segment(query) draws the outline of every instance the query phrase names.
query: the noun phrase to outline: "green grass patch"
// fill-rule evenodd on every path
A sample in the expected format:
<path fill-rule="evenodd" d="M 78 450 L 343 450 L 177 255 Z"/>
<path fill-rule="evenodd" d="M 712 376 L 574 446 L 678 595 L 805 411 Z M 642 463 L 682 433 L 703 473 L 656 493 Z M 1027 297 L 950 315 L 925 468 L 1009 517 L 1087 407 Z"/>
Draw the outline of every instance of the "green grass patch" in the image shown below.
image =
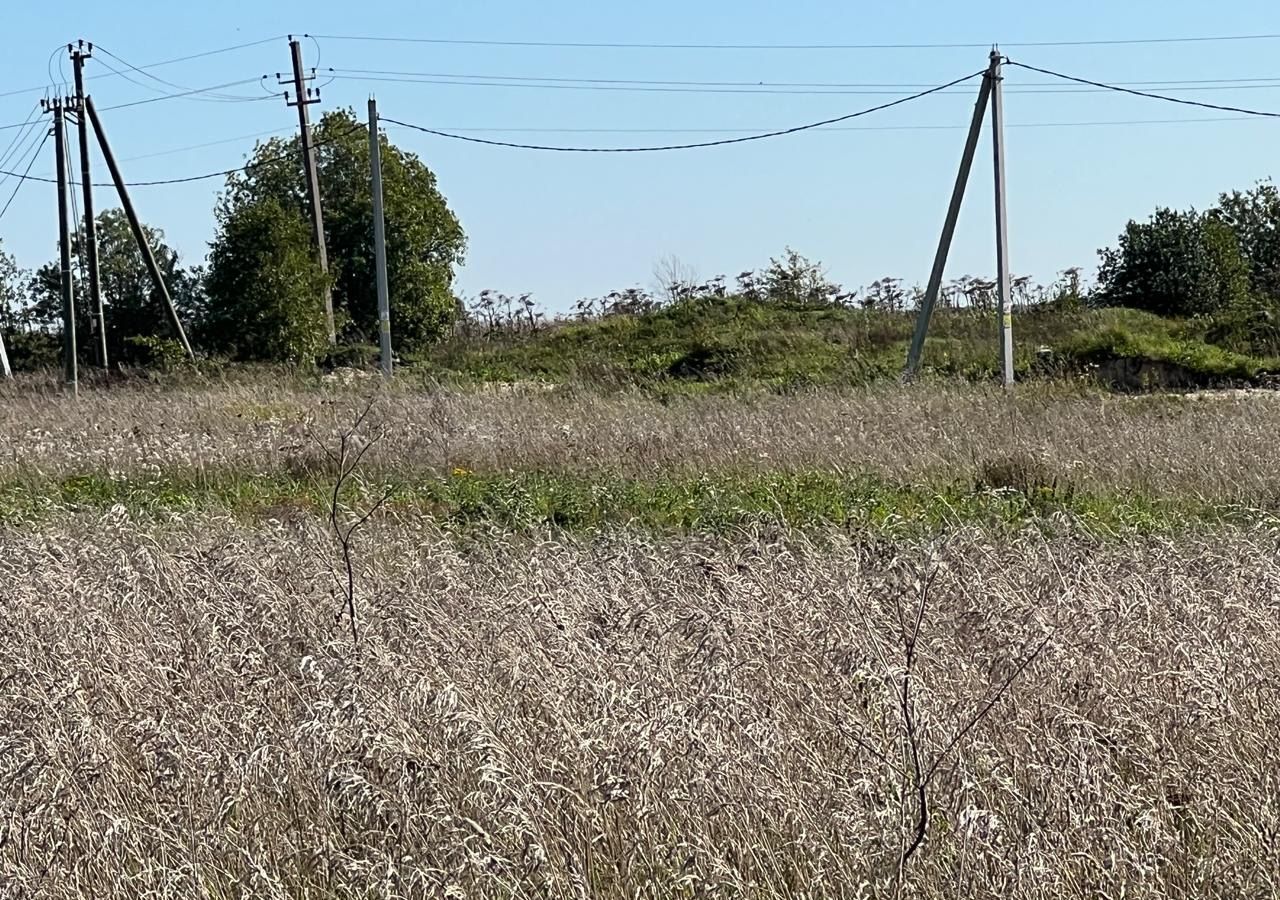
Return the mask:
<path fill-rule="evenodd" d="M 784 392 L 805 387 L 860 385 L 900 376 L 915 322 L 914 312 L 893 313 L 841 307 L 804 306 L 729 297 L 717 300 L 682 303 L 639 315 L 622 314 L 552 326 L 535 333 L 507 334 L 449 342 L 416 362 L 418 370 L 432 377 L 484 381 L 541 381 L 586 383 L 610 388 L 639 387 L 662 393 L 686 393 L 751 387 Z M 1206 340 L 1206 326 L 1124 309 L 1094 309 L 1049 305 L 1018 312 L 1014 321 L 1016 369 L 1023 378 L 1039 370 L 1038 349 L 1049 347 L 1062 375 L 1086 371 L 1110 360 L 1135 360 L 1178 367 L 1191 382 L 1252 381 L 1280 366 L 1280 362 L 1233 353 Z M 1000 372 L 996 315 L 972 310 L 938 310 L 932 320 L 924 357 L 926 375 L 973 380 L 995 379 Z"/>
<path fill-rule="evenodd" d="M 1175 532 L 1189 525 L 1270 520 L 1266 512 L 1217 506 L 1184 498 L 1157 498 L 1136 494 L 1090 495 L 1062 488 L 1015 467 L 1008 466 L 987 472 L 979 484 L 894 484 L 873 476 L 817 471 L 776 474 L 724 472 L 694 477 L 631 478 L 535 472 L 365 478 L 354 482 L 344 500 L 357 509 L 390 489 L 393 511 L 429 515 L 455 529 L 496 526 L 510 531 L 551 527 L 577 532 L 611 526 L 639 527 L 660 531 L 720 533 L 762 522 L 783 523 L 795 527 L 821 526 L 894 533 L 929 533 L 966 524 L 1001 529 L 1038 525 L 1052 531 L 1063 521 L 1094 534 Z M 177 471 L 148 478 L 117 478 L 88 474 L 48 481 L 13 481 L 0 485 L 0 522 L 15 524 L 73 509 L 106 510 L 118 505 L 137 515 L 204 509 L 225 511 L 248 518 L 327 513 L 331 484 L 283 474 L 263 476 L 242 472 L 198 473 Z"/>

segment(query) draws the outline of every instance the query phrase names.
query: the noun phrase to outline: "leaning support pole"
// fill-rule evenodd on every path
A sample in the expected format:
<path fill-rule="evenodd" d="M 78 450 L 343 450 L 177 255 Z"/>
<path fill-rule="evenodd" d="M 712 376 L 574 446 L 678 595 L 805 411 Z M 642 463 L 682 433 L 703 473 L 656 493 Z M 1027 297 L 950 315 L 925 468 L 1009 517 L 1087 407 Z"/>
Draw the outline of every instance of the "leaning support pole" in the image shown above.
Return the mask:
<path fill-rule="evenodd" d="M 1012 325 L 1012 306 L 1007 227 L 1006 188 L 1003 123 L 1002 80 L 1002 58 L 998 50 L 993 50 L 991 57 L 991 73 L 992 91 L 991 96 L 994 163 L 995 211 L 997 241 L 997 278 L 1000 312 L 999 330 L 1004 384 L 1008 388 L 1015 383 Z"/>
<path fill-rule="evenodd" d="M 981 131 L 992 88 L 992 73 L 990 69 L 984 76 L 975 107 L 964 151 L 924 299 L 919 310 L 915 329 L 909 350 L 904 378 L 909 380 L 917 375 L 920 367 L 923 348 L 932 312 L 940 293 L 944 272 Z"/>
<path fill-rule="evenodd" d="M 62 100 L 55 100 L 53 108 L 56 165 L 57 173 L 61 286 L 64 340 L 64 372 L 66 384 L 71 387 L 73 393 L 78 394 L 78 372 L 74 293 L 71 257 L 71 229 L 68 206 L 68 165 L 65 136 L 65 108 Z"/>
<path fill-rule="evenodd" d="M 195 357 L 152 251 L 147 241 L 146 236 L 129 196 L 126 185 L 109 145 L 98 114 L 91 98 L 86 96 L 84 104 L 101 150 L 117 189 L 123 208 L 152 279 L 164 302 L 164 309 L 174 333 L 191 359 Z"/>
<path fill-rule="evenodd" d="M 372 200 L 381 360 L 382 375 L 389 378 L 393 372 L 393 366 L 389 302 L 389 284 L 388 280 L 381 156 L 376 99 L 371 97 L 368 102 L 368 124 L 370 139 Z"/>
<path fill-rule="evenodd" d="M 13 377 L 11 368 L 2 332 L 0 332 L 0 373 L 4 378 L 9 379 Z"/>

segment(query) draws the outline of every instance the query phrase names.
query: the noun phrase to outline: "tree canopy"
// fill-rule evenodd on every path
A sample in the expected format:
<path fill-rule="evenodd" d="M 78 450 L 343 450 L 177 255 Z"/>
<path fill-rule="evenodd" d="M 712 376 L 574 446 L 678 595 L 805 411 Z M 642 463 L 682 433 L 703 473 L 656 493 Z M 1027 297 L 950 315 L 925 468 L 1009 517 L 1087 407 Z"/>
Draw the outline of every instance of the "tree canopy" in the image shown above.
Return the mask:
<path fill-rule="evenodd" d="M 1130 221 L 1119 239 L 1118 246 L 1100 251 L 1099 283 L 1101 300 L 1108 305 L 1123 306 L 1171 316 L 1214 314 L 1238 303 L 1249 294 L 1249 270 L 1234 231 L 1217 217 L 1192 210 L 1184 212 L 1161 207 L 1147 222 Z"/>
<path fill-rule="evenodd" d="M 216 208 L 218 231 L 212 244 L 208 285 L 208 339 L 214 348 L 245 358 L 271 358 L 287 346 L 290 356 L 309 353 L 320 345 L 310 330 L 323 329 L 322 280 L 310 252 L 303 254 L 303 237 L 310 248 L 309 208 L 299 140 L 273 139 L 259 145 L 245 171 L 230 176 Z M 412 349 L 441 336 L 452 322 L 457 305 L 452 291 L 454 270 L 463 258 L 466 236 L 438 188 L 435 176 L 415 155 L 401 150 L 380 135 L 393 338 L 398 349 Z M 368 133 L 348 109 L 327 114 L 314 130 L 335 312 L 341 337 L 354 341 L 373 341 L 378 333 Z M 257 322 L 254 327 L 286 329 L 274 335 L 245 335 L 245 321 Z M 248 297 L 268 311 L 261 318 L 246 318 Z"/>
<path fill-rule="evenodd" d="M 137 362 L 136 338 L 169 338 L 173 336 L 162 304 L 123 210 L 113 207 L 96 215 L 99 263 L 109 358 L 117 362 Z M 184 270 L 178 253 L 167 244 L 163 230 L 144 225 L 144 232 L 184 325 L 200 316 L 200 269 Z M 62 320 L 60 262 L 54 259 L 37 269 L 31 281 L 30 323 L 40 328 L 60 328 Z M 72 235 L 72 252 L 76 290 L 76 328 L 79 346 L 85 358 L 92 358 L 91 325 L 92 313 L 85 274 L 79 264 L 86 239 L 83 226 Z"/>

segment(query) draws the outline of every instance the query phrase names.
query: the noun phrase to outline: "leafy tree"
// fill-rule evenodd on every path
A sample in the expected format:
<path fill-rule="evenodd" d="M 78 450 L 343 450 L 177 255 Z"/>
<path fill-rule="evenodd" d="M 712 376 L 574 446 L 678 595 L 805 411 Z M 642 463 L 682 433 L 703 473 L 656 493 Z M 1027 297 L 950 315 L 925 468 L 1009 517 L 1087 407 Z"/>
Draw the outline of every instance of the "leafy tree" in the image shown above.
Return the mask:
<path fill-rule="evenodd" d="M 461 262 L 465 246 L 464 232 L 437 187 L 435 176 L 416 156 L 396 148 L 383 136 L 381 140 L 391 311 L 396 347 L 408 351 L 445 334 L 458 309 L 452 289 L 454 268 Z M 372 225 L 368 132 L 348 110 L 327 114 L 315 129 L 335 311 L 344 338 L 370 341 L 377 336 L 377 308 Z M 225 266 L 237 265 L 265 284 L 275 284 L 283 294 L 269 298 L 274 309 L 302 309 L 301 286 L 259 267 L 265 265 L 299 265 L 290 253 L 273 254 L 244 244 L 241 239 L 270 222 L 295 233 L 294 221 L 309 229 L 307 192 L 297 139 L 260 143 L 246 171 L 230 177 L 217 209 L 220 229 L 212 250 Z M 208 296 L 211 317 L 218 317 L 220 308 L 237 306 L 239 299 L 226 291 L 235 279 L 210 277 Z M 309 276 L 305 280 L 309 303 L 320 304 L 318 282 Z M 263 240 L 274 241 L 285 237 L 260 231 Z M 274 204 L 274 212 L 262 213 L 263 204 Z M 252 228 L 240 224 L 246 218 L 256 223 Z"/>
<path fill-rule="evenodd" d="M 27 317 L 24 300 L 25 295 L 22 273 L 14 257 L 2 248 L 4 243 L 0 242 L 0 332 L 6 335 L 19 330 L 25 330 L 25 321 Z"/>
<path fill-rule="evenodd" d="M 312 255 L 310 228 L 295 213 L 270 196 L 248 205 L 223 218 L 218 236 L 212 247 L 206 284 L 209 301 L 203 333 L 213 346 L 241 360 L 263 359 L 300 362 L 312 360 L 328 342 L 323 307 L 319 299 L 325 279 Z"/>
<path fill-rule="evenodd" d="M 138 362 L 136 338 L 173 338 L 163 301 L 154 286 L 125 214 L 120 208 L 106 209 L 96 217 L 100 273 L 109 358 L 116 362 Z M 144 232 L 185 327 L 189 329 L 193 323 L 188 316 L 199 309 L 199 270 L 184 270 L 177 252 L 166 244 L 163 230 L 144 225 Z M 31 279 L 32 320 L 45 328 L 60 328 L 62 319 L 60 261 L 51 261 L 40 267 Z M 82 227 L 71 237 L 75 283 L 76 327 L 79 349 L 86 358 L 92 358 L 91 304 L 83 270 L 79 264 L 85 244 L 84 231 Z"/>
<path fill-rule="evenodd" d="M 13 256 L 0 246 L 0 329 L 11 365 L 16 370 L 27 370 L 56 366 L 59 356 L 59 339 L 56 334 L 39 329 L 29 299 L 30 274 L 19 267 Z"/>
<path fill-rule="evenodd" d="M 1246 192 L 1235 191 L 1221 196 L 1217 208 L 1211 215 L 1231 229 L 1249 266 L 1251 288 L 1258 297 L 1280 303 L 1280 189 L 1271 181 L 1262 181 Z"/>
<path fill-rule="evenodd" d="M 1233 230 L 1216 217 L 1191 210 L 1182 212 L 1160 207 L 1147 223 L 1130 222 L 1120 237 L 1118 247 L 1100 250 L 1099 299 L 1104 305 L 1129 307 L 1167 316 L 1212 315 L 1245 301 L 1249 293 L 1249 268 Z"/>

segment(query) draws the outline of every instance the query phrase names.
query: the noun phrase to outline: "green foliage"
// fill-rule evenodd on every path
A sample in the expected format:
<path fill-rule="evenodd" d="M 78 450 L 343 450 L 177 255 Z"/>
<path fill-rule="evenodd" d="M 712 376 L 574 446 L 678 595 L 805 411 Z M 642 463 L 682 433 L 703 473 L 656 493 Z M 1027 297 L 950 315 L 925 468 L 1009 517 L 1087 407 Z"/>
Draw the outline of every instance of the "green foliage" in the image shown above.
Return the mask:
<path fill-rule="evenodd" d="M 1223 348 L 1242 354 L 1267 357 L 1280 357 L 1280 297 L 1274 299 L 1265 295 L 1254 295 L 1243 302 L 1235 304 L 1216 316 L 1207 332 L 1208 339 Z"/>
<path fill-rule="evenodd" d="M 1175 322 L 1157 320 L 1154 316 L 1122 311 L 1128 314 L 1099 328 L 1078 333 L 1061 347 L 1062 355 L 1076 363 L 1094 365 L 1116 361 L 1128 361 L 1166 366 L 1166 373 L 1151 387 L 1207 385 L 1224 381 L 1252 382 L 1273 369 L 1280 361 L 1262 359 L 1234 352 L 1206 341 L 1190 329 Z"/>
<path fill-rule="evenodd" d="M 187 361 L 186 353 L 181 343 L 175 339 L 150 336 L 134 336 L 126 340 L 130 360 L 136 365 L 168 372 L 182 367 Z"/>
<path fill-rule="evenodd" d="M 1167 316 L 1212 315 L 1245 301 L 1249 291 L 1249 267 L 1241 251 L 1240 244 L 1231 228 L 1217 217 L 1192 211 L 1182 212 L 1161 207 L 1147 223 L 1130 222 L 1119 239 L 1118 247 L 1100 250 L 1099 299 L 1104 305 L 1144 310 Z"/>
<path fill-rule="evenodd" d="M 399 350 L 416 350 L 444 335 L 456 316 L 457 302 L 452 291 L 453 270 L 461 262 L 466 241 L 461 226 L 438 189 L 434 174 L 413 154 L 400 150 L 380 135 L 393 337 Z M 376 343 L 378 336 L 368 133 L 348 110 L 327 114 L 314 130 L 322 194 L 335 309 L 345 341 Z M 230 177 L 217 209 L 221 229 L 212 251 L 228 265 L 254 266 L 261 276 L 280 285 L 285 282 L 261 267 L 291 258 L 258 252 L 243 243 L 232 245 L 225 236 L 242 219 L 269 202 L 309 231 L 309 206 L 297 138 L 290 140 L 275 139 L 259 145 L 247 171 Z M 226 280 L 209 282 L 210 315 L 239 304 Z M 319 293 L 319 283 L 307 278 L 307 289 Z"/>
<path fill-rule="evenodd" d="M 829 305 L 841 292 L 841 287 L 831 282 L 820 265 L 809 260 L 788 246 L 782 259 L 772 259 L 761 280 L 764 298 L 774 302 L 813 306 Z"/>
<path fill-rule="evenodd" d="M 24 324 L 24 306 L 23 273 L 12 255 L 3 249 L 3 243 L 0 241 L 0 331 L 6 334 L 20 329 Z"/>
<path fill-rule="evenodd" d="M 461 377 L 483 381 L 545 381 L 586 383 L 603 388 L 640 388 L 660 395 L 719 390 L 754 389 L 787 393 L 827 385 L 858 385 L 900 376 L 914 324 L 914 314 L 837 306 L 808 307 L 728 296 L 715 302 L 678 303 L 639 315 L 617 315 L 477 338 L 458 338 L 416 363 L 418 370 L 437 377 Z M 1256 379 L 1273 366 L 1270 360 L 1209 342 L 1207 319 L 1175 320 L 1136 310 L 1085 307 L 1077 287 L 1067 278 L 1045 303 L 1015 315 L 1015 366 L 1019 377 L 1082 372 L 1111 360 L 1135 360 L 1182 367 L 1193 384 Z M 994 313 L 977 314 L 967 309 L 941 309 L 935 312 L 925 350 L 925 371 L 927 375 L 978 380 L 996 379 L 1000 369 Z M 1053 365 L 1045 367 L 1036 354 L 1041 346 L 1048 347 Z"/>
<path fill-rule="evenodd" d="M 796 527 L 835 526 L 855 531 L 896 535 L 927 534 L 964 524 L 996 529 L 1054 528 L 1051 518 L 1066 514 L 1074 529 L 1102 537 L 1119 533 L 1174 532 L 1207 523 L 1260 521 L 1265 514 L 1208 504 L 1193 498 L 1080 492 L 1032 462 L 997 459 L 981 467 L 976 481 L 929 485 L 892 483 L 870 474 L 848 475 L 826 471 L 758 473 L 719 470 L 695 476 L 659 475 L 647 478 L 526 471 L 475 474 L 460 468 L 448 476 L 387 477 L 371 473 L 353 488 L 353 503 L 370 502 L 390 490 L 392 508 L 430 515 L 452 527 L 515 530 L 555 528 L 578 532 L 618 525 L 664 532 L 732 533 L 741 527 L 768 522 Z M 28 521 L 62 508 L 108 509 L 119 503 L 140 514 L 192 509 L 228 510 L 250 518 L 278 514 L 280 508 L 326 510 L 333 484 L 326 473 L 254 474 L 238 470 L 176 470 L 138 478 L 92 474 L 0 481 L 0 524 Z"/>
<path fill-rule="evenodd" d="M 147 362 L 135 354 L 145 347 L 133 338 L 173 338 L 168 318 L 125 214 L 120 208 L 106 209 L 96 217 L 100 277 L 107 330 L 108 355 L 114 362 L 139 365 Z M 200 269 L 183 269 L 178 253 L 166 243 L 163 230 L 144 225 L 143 230 L 185 327 L 199 327 L 200 297 Z M 60 262 L 55 260 L 40 267 L 31 280 L 31 322 L 44 328 L 60 328 L 62 323 Z M 77 268 L 76 329 L 81 356 L 92 359 L 93 312 L 81 271 Z M 83 226 L 72 237 L 73 259 L 80 259 L 86 242 Z"/>
<path fill-rule="evenodd" d="M 273 198 L 265 198 L 222 216 L 219 233 L 211 249 L 207 279 L 209 306 L 203 334 L 211 347 L 238 360 L 271 360 L 298 363 L 312 361 L 328 343 L 322 297 L 324 277 L 313 257 L 309 230 L 304 220 Z"/>
<path fill-rule="evenodd" d="M 1221 196 L 1213 217 L 1231 230 L 1235 236 L 1249 268 L 1250 285 L 1253 293 L 1271 303 L 1280 303 L 1280 190 L 1271 181 L 1265 181 L 1244 192 L 1236 191 Z"/>

